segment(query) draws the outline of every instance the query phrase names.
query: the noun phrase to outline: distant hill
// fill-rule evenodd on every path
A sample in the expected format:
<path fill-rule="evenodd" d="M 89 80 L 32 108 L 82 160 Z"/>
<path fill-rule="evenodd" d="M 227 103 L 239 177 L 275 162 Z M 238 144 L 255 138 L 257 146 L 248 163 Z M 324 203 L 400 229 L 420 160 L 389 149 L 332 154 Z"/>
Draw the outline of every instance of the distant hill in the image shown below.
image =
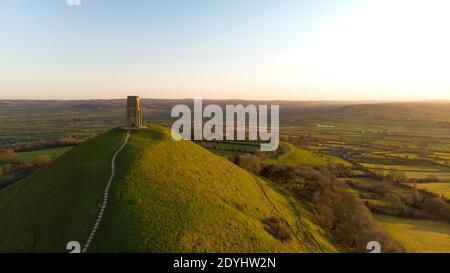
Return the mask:
<path fill-rule="evenodd" d="M 280 105 L 280 116 L 281 122 L 304 121 L 317 121 L 324 120 L 328 121 L 355 120 L 363 120 L 370 123 L 378 119 L 399 120 L 410 120 L 435 118 L 440 119 L 450 119 L 450 102 L 431 101 L 427 102 L 391 102 L 369 101 L 269 101 L 223 100 L 203 100 L 204 105 L 211 104 L 216 104 L 223 107 L 228 104 Z M 27 116 L 39 114 L 67 112 L 74 112 L 74 116 L 78 117 L 81 111 L 83 115 L 91 113 L 90 117 L 102 118 L 108 116 L 121 121 L 125 105 L 125 99 L 109 99 L 105 100 L 0 100 L 0 115 L 11 114 L 26 112 Z M 161 124 L 170 124 L 175 120 L 169 116 L 172 107 L 178 104 L 185 104 L 193 107 L 193 99 L 141 99 L 145 121 Z"/>
<path fill-rule="evenodd" d="M 370 104 L 348 105 L 334 109 L 328 109 L 324 111 L 312 113 L 317 120 L 318 118 L 337 121 L 354 120 L 373 122 L 385 120 L 386 121 L 412 121 L 429 120 L 441 121 L 450 119 L 450 103 L 424 102 L 418 102 L 414 103 L 392 103 Z"/>
<path fill-rule="evenodd" d="M 104 217 L 89 251 L 134 252 L 138 251 L 147 252 L 333 252 L 338 249 L 327 240 L 323 230 L 316 223 L 307 205 L 290 196 L 271 182 L 260 179 L 218 156 L 189 141 L 176 142 L 171 139 L 169 131 L 161 127 L 152 126 L 148 129 L 133 131 L 129 143 L 119 155 L 116 164 L 116 178 L 111 186 L 109 202 Z M 111 157 L 125 137 L 125 130 L 114 129 L 82 144 L 62 156 L 53 163 L 24 180 L 0 191 L 0 251 L 65 252 L 66 242 L 73 241 L 85 242 L 98 214 L 106 183 L 110 173 Z M 270 217 L 276 217 L 292 234 L 291 240 L 282 242 L 274 236 L 267 224 Z"/>
<path fill-rule="evenodd" d="M 113 108 L 113 105 L 105 104 L 94 103 L 88 104 L 90 103 L 86 103 L 82 104 L 77 104 L 72 106 L 74 109 L 90 111 L 97 111 L 102 110 L 109 109 Z"/>

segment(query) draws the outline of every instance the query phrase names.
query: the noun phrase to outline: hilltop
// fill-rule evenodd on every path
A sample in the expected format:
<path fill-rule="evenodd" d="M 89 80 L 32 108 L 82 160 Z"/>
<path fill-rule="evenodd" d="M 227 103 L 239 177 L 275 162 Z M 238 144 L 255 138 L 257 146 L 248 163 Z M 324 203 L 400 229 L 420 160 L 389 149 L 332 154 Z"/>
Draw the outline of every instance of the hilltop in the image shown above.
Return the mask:
<path fill-rule="evenodd" d="M 111 187 L 109 200 L 104 217 L 89 251 L 126 252 L 336 252 L 336 248 L 327 238 L 324 231 L 316 223 L 308 205 L 291 196 L 271 182 L 263 180 L 236 166 L 224 158 L 214 155 L 200 146 L 188 141 L 175 142 L 170 136 L 170 132 L 162 127 L 152 126 L 147 129 L 132 131 L 129 143 L 118 156 L 116 163 L 116 175 Z M 0 191 L 0 251 L 55 252 L 64 252 L 68 241 L 77 241 L 84 244 L 99 212 L 104 190 L 109 176 L 112 155 L 125 138 L 126 130 L 115 129 L 87 141 L 63 155 L 52 164 L 40 170 L 28 178 Z M 278 240 L 267 223 L 276 218 L 293 236 L 289 240 Z"/>

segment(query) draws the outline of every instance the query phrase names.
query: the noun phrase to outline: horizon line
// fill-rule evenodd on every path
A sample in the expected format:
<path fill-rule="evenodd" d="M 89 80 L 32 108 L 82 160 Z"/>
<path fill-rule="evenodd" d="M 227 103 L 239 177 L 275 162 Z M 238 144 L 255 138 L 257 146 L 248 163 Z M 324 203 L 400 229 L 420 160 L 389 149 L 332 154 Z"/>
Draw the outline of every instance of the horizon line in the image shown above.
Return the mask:
<path fill-rule="evenodd" d="M 428 100 L 420 99 L 405 100 L 397 99 L 333 99 L 305 99 L 307 100 L 295 99 L 290 100 L 288 99 L 240 99 L 236 98 L 224 99 L 211 99 L 200 97 L 201 99 L 207 101 L 265 101 L 267 102 L 271 101 L 280 102 L 338 102 L 336 103 L 343 102 L 356 103 L 360 102 L 369 103 L 431 103 L 445 103 L 450 103 L 450 99 L 426 99 Z M 79 99 L 68 99 L 46 98 L 42 99 L 34 98 L 26 99 L 28 98 L 14 98 L 6 99 L 0 98 L 0 102 L 9 101 L 103 101 L 122 100 L 126 100 L 126 96 L 122 98 L 101 98 Z M 200 98 L 198 97 L 188 98 L 156 98 L 140 97 L 140 99 L 145 100 L 164 100 L 168 101 L 185 100 L 194 100 L 194 98 Z"/>

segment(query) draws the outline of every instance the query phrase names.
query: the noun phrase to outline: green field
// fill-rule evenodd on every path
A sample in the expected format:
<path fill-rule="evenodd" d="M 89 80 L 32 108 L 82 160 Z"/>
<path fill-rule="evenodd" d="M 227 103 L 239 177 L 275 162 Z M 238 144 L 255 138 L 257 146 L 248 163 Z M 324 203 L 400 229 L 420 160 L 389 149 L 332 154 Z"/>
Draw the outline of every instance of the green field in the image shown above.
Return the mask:
<path fill-rule="evenodd" d="M 361 165 L 367 168 L 372 169 L 379 169 L 391 171 L 397 171 L 416 172 L 450 172 L 450 168 L 442 166 L 428 166 L 406 165 L 385 165 L 379 164 L 361 163 Z"/>
<path fill-rule="evenodd" d="M 259 151 L 260 145 L 258 142 L 252 143 L 254 142 L 243 142 L 245 141 L 240 142 L 210 141 L 197 141 L 196 143 L 202 146 L 215 154 L 225 157 L 230 158 L 236 157 L 247 153 L 251 153 Z"/>
<path fill-rule="evenodd" d="M 386 156 L 395 157 L 403 159 L 418 159 L 421 157 L 418 154 L 414 153 L 387 153 Z"/>
<path fill-rule="evenodd" d="M 408 252 L 432 253 L 437 252 L 446 253 L 450 252 L 450 223 L 433 221 L 408 219 L 384 215 L 376 215 L 376 219 L 382 224 L 395 239 L 402 243 Z"/>
<path fill-rule="evenodd" d="M 276 156 L 277 157 L 267 160 L 267 163 L 278 164 L 290 165 L 305 164 L 315 166 L 323 166 L 328 164 L 325 158 L 323 158 L 317 154 L 304 149 L 302 149 L 292 144 L 283 142 L 280 144 L 279 151 Z"/>
<path fill-rule="evenodd" d="M 407 178 L 416 179 L 422 179 L 426 178 L 430 176 L 433 176 L 438 178 L 440 182 L 445 181 L 450 181 L 450 173 L 448 172 L 429 172 L 411 171 L 408 171 L 404 172 Z M 392 170 L 384 170 L 383 173 L 385 175 L 389 174 Z M 374 170 L 376 169 L 372 169 L 370 170 Z"/>
<path fill-rule="evenodd" d="M 354 165 L 349 162 L 341 158 L 336 156 L 326 155 L 325 157 L 328 162 L 329 163 L 334 164 L 338 164 L 342 165 L 346 167 L 351 167 Z"/>
<path fill-rule="evenodd" d="M 418 183 L 417 186 L 419 189 L 423 189 L 436 194 L 440 196 L 443 196 L 449 199 L 450 199 L 450 183 Z"/>
<path fill-rule="evenodd" d="M 438 159 L 446 160 L 450 160 L 450 154 L 448 153 L 441 153 L 437 152 L 433 154 L 432 157 L 434 157 Z"/>
<path fill-rule="evenodd" d="M 21 152 L 17 154 L 17 158 L 16 160 L 21 163 L 29 162 L 33 162 L 35 161 L 37 156 L 42 155 L 47 155 L 53 160 L 72 149 L 74 147 L 59 147 L 57 148 L 53 148 L 42 150 L 33 151 L 27 152 Z"/>
<path fill-rule="evenodd" d="M 385 175 L 391 172 L 399 171 L 404 173 L 407 178 L 416 179 L 423 179 L 431 176 L 435 177 L 441 181 L 450 181 L 450 170 L 448 167 L 439 165 L 429 165 L 425 166 L 413 165 L 395 165 L 379 164 L 365 163 L 361 163 L 362 166 L 372 171 L 380 171 Z"/>
<path fill-rule="evenodd" d="M 170 132 L 160 126 L 132 132 L 130 141 L 117 159 L 117 176 L 111 188 L 109 202 L 103 220 L 89 251 L 138 252 L 335 252 L 336 248 L 325 236 L 324 232 L 315 222 L 315 218 L 305 205 L 270 182 L 262 180 L 236 166 L 227 160 L 213 154 L 203 148 L 188 141 L 175 142 L 170 136 Z M 0 251 L 20 251 L 31 252 L 38 251 L 65 252 L 66 243 L 73 240 L 85 242 L 98 213 L 107 179 L 112 155 L 123 140 L 126 131 L 116 129 L 88 141 L 73 149 L 50 165 L 43 168 L 33 175 L 0 191 L 0 232 L 3 236 L 0 242 Z M 282 243 L 265 230 L 264 218 L 278 216 L 293 234 L 293 239 Z"/>

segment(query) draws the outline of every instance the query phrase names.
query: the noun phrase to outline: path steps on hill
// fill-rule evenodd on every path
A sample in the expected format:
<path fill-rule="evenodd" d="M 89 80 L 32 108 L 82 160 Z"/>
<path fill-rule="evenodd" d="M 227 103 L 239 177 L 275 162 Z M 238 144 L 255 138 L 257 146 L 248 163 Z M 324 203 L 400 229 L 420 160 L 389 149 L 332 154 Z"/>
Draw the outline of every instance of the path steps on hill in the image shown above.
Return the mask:
<path fill-rule="evenodd" d="M 104 192 L 103 202 L 95 223 L 86 242 L 82 251 L 83 253 L 87 251 L 91 243 L 95 236 L 97 230 L 101 222 L 104 212 L 105 209 L 107 205 L 110 187 L 115 175 L 115 161 L 117 156 L 120 152 L 126 145 L 128 142 L 130 136 L 130 132 L 131 131 L 127 130 L 127 134 L 125 139 L 123 143 L 114 154 L 112 158 L 111 165 L 111 174 Z"/>

